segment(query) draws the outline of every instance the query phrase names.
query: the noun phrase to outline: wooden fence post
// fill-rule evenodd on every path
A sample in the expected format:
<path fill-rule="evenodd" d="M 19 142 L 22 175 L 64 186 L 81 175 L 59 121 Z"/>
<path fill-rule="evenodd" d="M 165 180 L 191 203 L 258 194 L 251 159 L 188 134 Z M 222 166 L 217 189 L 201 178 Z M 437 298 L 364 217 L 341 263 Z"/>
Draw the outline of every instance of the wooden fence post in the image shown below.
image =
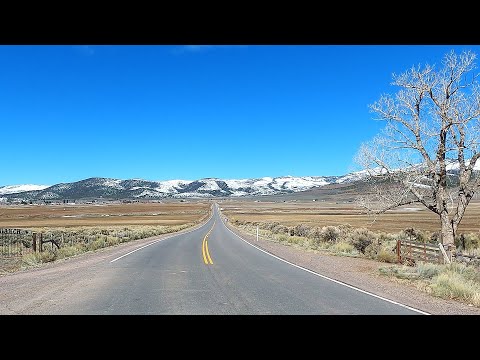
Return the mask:
<path fill-rule="evenodd" d="M 396 250 L 397 254 L 397 259 L 398 263 L 401 263 L 401 248 L 400 250 L 401 245 L 401 241 L 399 240 L 397 240 L 397 246 Z"/>
<path fill-rule="evenodd" d="M 35 231 L 32 235 L 32 247 L 34 254 L 36 251 L 36 235 Z"/>
<path fill-rule="evenodd" d="M 39 252 L 43 252 L 43 233 L 40 233 L 39 248 Z"/>
<path fill-rule="evenodd" d="M 450 264 L 451 262 L 443 246 L 443 244 L 439 242 L 438 245 L 443 255 L 444 259 L 444 263 Z"/>

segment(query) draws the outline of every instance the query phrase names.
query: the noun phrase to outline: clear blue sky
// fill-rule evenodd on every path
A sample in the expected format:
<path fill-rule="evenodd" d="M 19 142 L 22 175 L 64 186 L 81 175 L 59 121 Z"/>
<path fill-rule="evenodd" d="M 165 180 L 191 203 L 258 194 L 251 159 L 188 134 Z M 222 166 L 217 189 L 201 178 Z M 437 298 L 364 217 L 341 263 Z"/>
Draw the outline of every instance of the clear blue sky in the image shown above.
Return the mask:
<path fill-rule="evenodd" d="M 413 65 L 440 62 L 444 54 L 451 50 L 472 50 L 480 55 L 480 46 L 454 45 L 325 45 L 140 46 L 59 46 L 24 46 L 0 45 L 0 186 L 20 184 L 51 184 L 81 180 L 89 177 L 140 178 L 151 180 L 183 179 L 188 180 L 210 177 L 231 179 L 289 175 L 300 176 L 341 175 L 353 170 L 353 158 L 361 143 L 370 139 L 384 126 L 375 120 L 367 107 L 383 93 L 396 91 L 391 84 L 392 72 L 403 72 Z"/>

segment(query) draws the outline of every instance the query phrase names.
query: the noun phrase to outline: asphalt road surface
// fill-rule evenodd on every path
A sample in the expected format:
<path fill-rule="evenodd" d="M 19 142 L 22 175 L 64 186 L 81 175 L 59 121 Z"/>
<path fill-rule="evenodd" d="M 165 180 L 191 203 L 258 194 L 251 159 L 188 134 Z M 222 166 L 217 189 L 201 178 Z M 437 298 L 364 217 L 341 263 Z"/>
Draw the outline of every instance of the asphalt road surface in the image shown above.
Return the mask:
<path fill-rule="evenodd" d="M 235 235 L 225 225 L 215 204 L 213 216 L 202 226 L 192 231 L 129 247 L 104 250 L 94 254 L 83 255 L 52 266 L 0 277 L 0 314 L 241 314 L 331 314 L 335 315 L 364 314 L 422 314 L 422 312 L 335 281 L 289 263 L 259 249 Z"/>

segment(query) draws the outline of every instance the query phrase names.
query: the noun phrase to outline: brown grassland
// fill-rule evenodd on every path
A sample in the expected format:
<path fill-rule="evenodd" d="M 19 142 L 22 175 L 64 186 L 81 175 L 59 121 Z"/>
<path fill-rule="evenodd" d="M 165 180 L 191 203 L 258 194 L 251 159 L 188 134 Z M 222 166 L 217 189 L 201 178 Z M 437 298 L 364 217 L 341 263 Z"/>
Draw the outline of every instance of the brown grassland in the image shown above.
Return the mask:
<path fill-rule="evenodd" d="M 320 227 L 334 225 L 349 224 L 354 227 L 362 227 L 374 231 L 393 233 L 410 228 L 431 232 L 439 230 L 440 223 L 436 215 L 427 209 L 418 205 L 414 206 L 404 206 L 380 215 L 375 218 L 362 213 L 360 209 L 352 203 L 339 203 L 326 201 L 310 202 L 260 202 L 233 200 L 220 202 L 220 205 L 223 209 L 223 213 L 230 219 L 252 222 L 278 222 L 283 225 L 292 226 L 303 224 Z M 467 233 L 480 231 L 480 201 L 476 200 L 470 204 L 459 228 L 459 232 Z"/>
<path fill-rule="evenodd" d="M 309 201 L 284 202 L 241 200 L 224 200 L 219 202 L 226 216 L 232 219 L 254 222 L 278 222 L 287 226 L 302 224 L 313 226 L 321 226 L 349 224 L 355 227 L 363 227 L 373 231 L 392 233 L 409 228 L 432 232 L 439 229 L 438 219 L 432 212 L 420 206 L 406 206 L 390 211 L 375 218 L 364 214 L 353 203 L 338 203 L 331 201 Z M 19 228 L 42 228 L 92 226 L 151 225 L 181 225 L 199 221 L 207 214 L 210 203 L 204 202 L 166 203 L 140 203 L 85 205 L 34 205 L 0 206 L 0 228 L 14 227 Z M 458 231 L 467 233 L 480 231 L 480 201 L 476 200 L 470 204 Z"/>
<path fill-rule="evenodd" d="M 144 225 L 182 225 L 199 221 L 208 213 L 210 204 L 206 202 L 166 203 L 138 203 L 86 205 L 75 205 L 71 204 L 59 205 L 34 205 L 0 206 L 0 228 L 22 228 L 31 229 L 40 228 L 99 226 Z"/>

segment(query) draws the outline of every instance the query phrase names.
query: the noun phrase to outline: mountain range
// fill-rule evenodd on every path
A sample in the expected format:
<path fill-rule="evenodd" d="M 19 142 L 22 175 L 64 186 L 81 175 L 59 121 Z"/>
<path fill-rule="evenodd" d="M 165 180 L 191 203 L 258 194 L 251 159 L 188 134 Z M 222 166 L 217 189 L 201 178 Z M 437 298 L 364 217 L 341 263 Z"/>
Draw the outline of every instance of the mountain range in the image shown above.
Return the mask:
<path fill-rule="evenodd" d="M 112 200 L 137 199 L 188 198 L 261 196 L 272 195 L 290 194 L 307 191 L 313 189 L 319 189 L 328 185 L 337 185 L 354 184 L 368 176 L 367 171 L 363 170 L 340 176 L 316 176 L 296 177 L 292 176 L 274 177 L 266 177 L 250 179 L 229 179 L 207 178 L 196 180 L 178 180 L 154 181 L 139 179 L 120 180 L 120 179 L 94 177 L 71 183 L 60 183 L 52 186 L 44 185 L 12 185 L 0 187 L 0 202 L 10 201 L 55 200 L 105 199 Z M 448 175 L 454 178 L 458 175 L 458 163 L 452 161 L 447 167 Z M 476 172 L 480 170 L 480 162 L 475 167 Z"/>
<path fill-rule="evenodd" d="M 229 179 L 207 178 L 191 181 L 185 180 L 152 181 L 140 179 L 132 179 L 124 180 L 108 178 L 90 178 L 75 182 L 58 184 L 50 186 L 44 185 L 21 185 L 0 187 L 0 197 L 6 200 L 56 200 L 69 199 L 73 200 L 86 199 L 145 199 L 178 198 L 232 197 L 267 195 L 287 194 L 306 190 L 331 184 L 337 184 L 355 181 L 363 177 L 362 171 L 342 176 L 318 176 L 296 177 L 292 176 L 276 177 L 267 177 L 252 179 Z"/>

